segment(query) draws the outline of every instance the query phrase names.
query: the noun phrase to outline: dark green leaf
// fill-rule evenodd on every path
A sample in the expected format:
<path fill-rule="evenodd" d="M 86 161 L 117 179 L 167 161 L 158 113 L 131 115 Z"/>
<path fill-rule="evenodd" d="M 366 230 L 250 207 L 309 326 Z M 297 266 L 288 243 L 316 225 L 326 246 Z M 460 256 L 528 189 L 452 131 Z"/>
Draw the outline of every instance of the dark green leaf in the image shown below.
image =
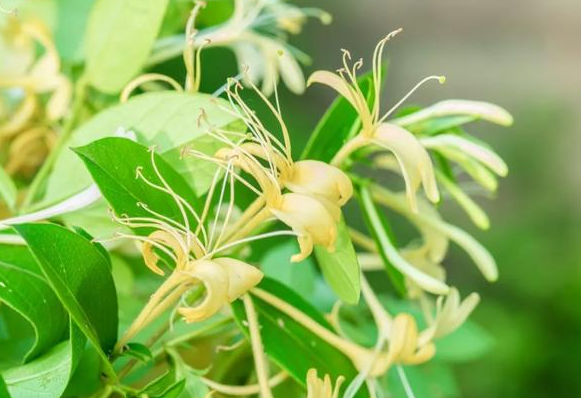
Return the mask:
<path fill-rule="evenodd" d="M 395 268 L 388 258 L 382 242 L 394 242 L 394 238 L 389 223 L 385 217 L 377 208 L 372 199 L 369 191 L 365 184 L 360 184 L 357 188 L 357 197 L 368 229 L 376 242 L 376 246 L 381 257 L 387 274 L 394 288 L 401 296 L 405 296 L 406 290 L 405 283 L 405 279 L 401 272 Z"/>
<path fill-rule="evenodd" d="M 106 354 L 112 350 L 117 338 L 118 317 L 117 296 L 110 270 L 110 266 L 99 249 L 85 238 L 63 227 L 53 224 L 23 224 L 15 227 L 17 231 L 27 242 L 43 273 L 71 317 L 85 336 L 91 341 L 96 348 L 101 347 L 104 351 L 98 350 L 106 366 L 109 373 L 113 373 Z"/>
<path fill-rule="evenodd" d="M 6 385 L 2 376 L 1 374 L 0 377 L 0 398 L 11 398 L 8 392 Z"/>
<path fill-rule="evenodd" d="M 17 312 L 27 320 L 33 328 L 37 339 L 25 357 L 31 359 L 46 351 L 62 339 L 68 326 L 67 315 L 55 294 L 45 279 L 30 251 L 25 246 L 5 245 L 0 245 L 0 301 Z"/>
<path fill-rule="evenodd" d="M 79 361 L 86 339 L 77 327 L 71 323 L 70 339 L 61 343 L 44 355 L 25 365 L 7 370 L 2 373 L 8 390 L 12 398 L 57 398 L 61 397 Z"/>
<path fill-rule="evenodd" d="M 86 45 L 87 60 L 86 71 L 90 83 L 101 91 L 108 93 L 118 93 L 129 80 L 139 73 L 146 61 L 156 38 L 161 25 L 167 4 L 169 0 L 97 0 L 90 14 L 87 28 Z"/>
<path fill-rule="evenodd" d="M 312 159 L 330 162 L 334 156 L 348 139 L 357 134 L 361 124 L 358 114 L 351 104 L 340 95 L 332 104 L 316 126 L 301 156 L 301 159 Z M 372 103 L 373 89 L 371 71 L 359 77 L 358 82 L 361 90 L 367 98 L 368 103 Z"/>
<path fill-rule="evenodd" d="M 335 244 L 335 252 L 330 252 L 324 247 L 317 245 L 314 250 L 315 256 L 325 279 L 329 284 L 341 300 L 349 304 L 356 304 L 360 296 L 360 267 L 353 244 L 349 235 L 349 231 L 343 219 L 337 225 L 337 238 Z"/>
<path fill-rule="evenodd" d="M 153 167 L 151 153 L 147 148 L 128 139 L 111 137 L 102 139 L 84 147 L 76 148 L 75 151 L 85 163 L 101 192 L 117 214 L 132 216 L 151 217 L 151 213 L 142 207 L 143 203 L 151 210 L 170 218 L 183 225 L 184 221 L 178 206 L 170 194 L 154 188 L 149 185 L 140 178 L 136 178 L 136 169 L 141 168 L 143 177 L 155 184 L 163 186 L 162 182 Z M 182 176 L 178 173 L 158 155 L 154 155 L 156 165 L 161 175 L 174 192 L 195 208 L 199 208 L 195 194 Z M 191 225 L 195 225 L 195 219 L 188 211 L 188 218 Z M 149 233 L 151 229 L 141 229 L 144 234 Z"/>
<path fill-rule="evenodd" d="M 342 375 L 347 381 L 344 386 L 348 384 L 358 373 L 349 359 L 342 353 L 292 318 L 255 296 L 251 296 L 257 312 L 264 349 L 271 359 L 284 369 L 301 385 L 306 386 L 306 374 L 310 368 L 317 368 L 319 375 L 329 374 L 333 380 Z M 294 292 L 283 285 L 269 278 L 264 278 L 259 285 L 260 288 L 283 300 L 299 310 L 327 329 L 331 330 L 330 325 L 319 312 Z M 248 330 L 246 326 L 246 315 L 243 303 L 239 300 L 232 304 L 233 312 L 241 330 L 248 338 Z M 356 397 L 368 397 L 367 389 L 362 389 L 357 393 Z"/>

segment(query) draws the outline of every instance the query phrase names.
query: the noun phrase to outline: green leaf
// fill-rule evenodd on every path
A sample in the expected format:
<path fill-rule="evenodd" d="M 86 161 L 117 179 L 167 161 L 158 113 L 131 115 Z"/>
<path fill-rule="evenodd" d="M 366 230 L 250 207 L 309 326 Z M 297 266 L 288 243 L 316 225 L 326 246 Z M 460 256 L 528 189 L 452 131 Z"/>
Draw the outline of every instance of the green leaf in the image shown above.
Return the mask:
<path fill-rule="evenodd" d="M 82 332 L 96 348 L 103 348 L 98 351 L 105 364 L 107 373 L 114 374 L 106 354 L 111 352 L 117 339 L 118 317 L 117 295 L 110 271 L 110 266 L 100 250 L 87 239 L 63 227 L 53 224 L 23 224 L 14 227 L 25 240 L 29 246 L 47 280 L 74 321 Z"/>
<path fill-rule="evenodd" d="M 98 139 L 113 136 L 118 128 L 135 131 L 137 137 L 137 141 L 147 146 L 155 145 L 156 151 L 178 159 L 179 149 L 171 151 L 191 142 L 195 149 L 204 151 L 207 146 L 206 141 L 199 143 L 197 139 L 206 134 L 204 125 L 199 125 L 198 121 L 202 108 L 210 125 L 223 128 L 237 120 L 234 116 L 220 109 L 220 106 L 230 106 L 226 101 L 203 94 L 194 94 L 169 91 L 142 94 L 131 98 L 125 103 L 110 108 L 98 114 L 75 130 L 65 146 L 72 147 L 85 146 Z M 91 184 L 91 176 L 83 166 L 81 160 L 70 150 L 63 150 L 56 162 L 48 181 L 45 195 L 38 207 L 47 206 L 80 192 Z M 197 166 L 202 162 L 193 160 L 186 160 L 196 172 L 190 174 L 196 177 L 196 181 L 191 184 L 203 194 L 211 181 L 211 177 L 197 180 Z M 239 131 L 241 127 L 237 122 L 236 127 Z"/>
<path fill-rule="evenodd" d="M 8 392 L 7 387 L 3 378 L 1 374 L 0 375 L 0 398 L 11 398 Z"/>
<path fill-rule="evenodd" d="M 364 184 L 360 184 L 357 188 L 357 198 L 364 216 L 364 219 L 368 229 L 376 242 L 376 246 L 381 257 L 387 274 L 395 290 L 404 298 L 406 292 L 405 279 L 402 273 L 396 269 L 389 259 L 385 246 L 382 242 L 394 242 L 394 237 L 389 224 L 386 218 L 378 209 L 372 199 L 368 188 Z"/>
<path fill-rule="evenodd" d="M 316 368 L 319 375 L 329 374 L 332 380 L 342 375 L 346 378 L 345 387 L 358 373 L 349 359 L 342 353 L 289 316 L 257 297 L 252 297 L 258 316 L 263 345 L 268 356 L 282 368 L 302 386 L 306 386 L 306 374 L 310 368 Z M 332 330 L 330 326 L 321 313 L 314 308 L 294 292 L 283 285 L 269 278 L 264 278 L 259 285 L 260 288 L 283 300 L 299 310 L 327 329 Z M 239 300 L 232 303 L 233 313 L 242 332 L 248 337 L 248 332 L 245 309 L 243 303 Z M 369 397 L 367 389 L 361 389 L 355 397 Z"/>
<path fill-rule="evenodd" d="M 436 341 L 436 355 L 438 359 L 449 362 L 464 362 L 477 359 L 488 353 L 494 347 L 494 340 L 488 332 L 474 322 L 466 321 L 462 326 L 452 333 Z"/>
<path fill-rule="evenodd" d="M 147 395 L 153 397 L 159 396 L 165 393 L 175 382 L 175 371 L 171 370 L 165 373 L 152 381 L 140 390 L 137 394 L 139 396 Z"/>
<path fill-rule="evenodd" d="M 389 369 L 387 376 L 382 379 L 382 388 L 390 392 L 390 396 L 394 398 L 409 398 L 410 396 L 403 383 L 407 383 L 415 398 L 432 398 L 436 397 L 445 398 L 452 398 L 460 396 L 457 384 L 452 369 L 444 363 L 433 360 L 429 362 L 418 366 L 402 366 L 398 365 Z M 401 371 L 406 379 L 402 379 Z"/>
<path fill-rule="evenodd" d="M 25 365 L 7 370 L 2 373 L 8 390 L 12 398 L 57 398 L 61 397 L 78 363 L 86 340 L 77 327 L 71 324 L 70 339 L 56 346 L 50 351 L 41 357 Z"/>
<path fill-rule="evenodd" d="M 1 166 L 0 169 L 0 201 L 3 201 L 7 205 L 9 209 L 13 209 L 16 203 L 17 195 L 17 190 L 16 186 L 10 177 Z"/>
<path fill-rule="evenodd" d="M 0 301 L 14 310 L 26 319 L 32 327 L 36 336 L 35 342 L 26 355 L 26 360 L 31 359 L 46 351 L 62 339 L 68 326 L 67 315 L 55 294 L 45 279 L 30 251 L 25 246 L 7 245 L 0 245 Z"/>
<path fill-rule="evenodd" d="M 85 28 L 87 24 L 87 20 L 95 0 L 86 0 L 82 1 L 74 0 L 58 0 L 56 3 L 56 19 L 58 23 L 55 24 L 54 35 L 55 42 L 60 56 L 63 60 L 74 62 L 79 62 L 84 59 L 83 44 L 85 37 Z"/>
<path fill-rule="evenodd" d="M 335 244 L 335 252 L 330 252 L 325 248 L 317 244 L 314 251 L 315 256 L 325 279 L 343 302 L 350 304 L 356 304 L 360 296 L 360 266 L 345 221 L 341 220 L 337 225 L 337 238 Z"/>
<path fill-rule="evenodd" d="M 132 357 L 144 363 L 146 363 L 152 360 L 153 356 L 151 352 L 148 347 L 142 344 L 138 343 L 129 343 L 124 347 L 126 347 L 123 352 L 123 355 L 127 356 Z"/>
<path fill-rule="evenodd" d="M 183 225 L 184 221 L 180 210 L 171 195 L 158 189 L 153 188 L 140 178 L 136 178 L 136 169 L 141 168 L 143 177 L 155 184 L 163 186 L 162 182 L 155 172 L 152 162 L 150 151 L 145 147 L 128 139 L 111 137 L 102 139 L 84 147 L 76 148 L 75 151 L 85 163 L 101 192 L 117 214 L 121 215 L 151 217 L 151 213 L 142 207 L 143 203 L 151 210 L 170 218 Z M 156 165 L 161 175 L 175 193 L 196 209 L 198 200 L 194 192 L 182 176 L 178 173 L 158 155 L 154 155 Z M 195 225 L 195 219 L 188 211 L 188 218 L 191 225 Z M 140 233 L 147 234 L 152 230 L 148 228 L 140 228 Z"/>
<path fill-rule="evenodd" d="M 301 156 L 301 159 L 309 159 L 320 160 L 326 162 L 330 162 L 334 156 L 344 144 L 347 140 L 356 135 L 360 127 L 361 123 L 359 116 L 351 104 L 343 97 L 339 95 L 334 101 L 315 128 Z M 358 82 L 361 90 L 367 98 L 368 104 L 372 103 L 373 92 L 371 71 L 359 77 Z"/>
<path fill-rule="evenodd" d="M 287 286 L 303 297 L 312 297 L 315 290 L 315 285 L 317 274 L 314 262 L 310 257 L 298 263 L 290 263 L 290 257 L 299 251 L 298 245 L 296 240 L 286 240 L 284 243 L 267 250 L 265 254 L 259 261 L 262 272 L 267 276 Z"/>
<path fill-rule="evenodd" d="M 125 84 L 139 72 L 147 60 L 161 25 L 167 4 L 169 0 L 97 0 L 90 14 L 87 28 L 86 45 L 87 60 L 86 71 L 90 83 L 101 91 L 108 93 L 117 93 L 123 88 Z"/>

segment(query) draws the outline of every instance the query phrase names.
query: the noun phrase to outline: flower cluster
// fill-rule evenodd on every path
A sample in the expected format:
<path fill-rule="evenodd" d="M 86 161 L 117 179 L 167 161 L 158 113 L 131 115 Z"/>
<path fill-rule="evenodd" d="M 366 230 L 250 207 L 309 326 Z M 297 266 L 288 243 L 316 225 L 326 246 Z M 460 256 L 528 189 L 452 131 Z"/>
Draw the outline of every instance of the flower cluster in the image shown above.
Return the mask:
<path fill-rule="evenodd" d="M 48 29 L 40 22 L 35 20 L 23 21 L 15 16 L 7 16 L 0 21 L 0 51 L 3 55 L 0 67 L 0 147 L 4 161 L 4 167 L 8 174 L 20 173 L 25 176 L 31 175 L 43 161 L 56 136 L 56 132 L 53 126 L 66 115 L 71 96 L 72 86 L 69 80 L 61 71 L 59 56 Z M 40 55 L 36 48 L 40 46 L 41 50 Z"/>

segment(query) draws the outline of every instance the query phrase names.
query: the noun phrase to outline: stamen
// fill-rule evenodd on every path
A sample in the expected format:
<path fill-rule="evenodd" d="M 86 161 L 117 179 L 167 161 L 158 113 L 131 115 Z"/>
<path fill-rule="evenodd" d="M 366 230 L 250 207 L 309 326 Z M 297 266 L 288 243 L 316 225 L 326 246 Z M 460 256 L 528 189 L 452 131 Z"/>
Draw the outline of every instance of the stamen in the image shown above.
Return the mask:
<path fill-rule="evenodd" d="M 423 79 L 418 83 L 400 100 L 388 111 L 386 113 L 377 123 L 382 123 L 404 102 L 418 89 L 425 83 L 432 80 L 438 80 L 440 84 L 444 84 L 446 80 L 445 76 L 441 76 L 433 75 L 434 76 L 429 76 Z"/>
<path fill-rule="evenodd" d="M 215 210 L 215 213 L 213 223 L 210 234 L 209 247 L 212 247 L 214 235 L 216 230 L 218 220 L 220 213 L 221 208 L 225 193 L 228 180 L 228 173 L 233 173 L 233 167 L 232 162 L 229 162 L 226 172 L 224 176 L 217 207 Z"/>
<path fill-rule="evenodd" d="M 223 246 L 218 248 L 211 252 L 207 254 L 204 258 L 205 259 L 214 257 L 217 253 L 219 253 L 236 246 L 257 240 L 264 239 L 272 237 L 281 236 L 300 236 L 292 230 L 283 230 L 281 231 L 275 231 L 261 234 L 249 237 L 231 242 Z"/>

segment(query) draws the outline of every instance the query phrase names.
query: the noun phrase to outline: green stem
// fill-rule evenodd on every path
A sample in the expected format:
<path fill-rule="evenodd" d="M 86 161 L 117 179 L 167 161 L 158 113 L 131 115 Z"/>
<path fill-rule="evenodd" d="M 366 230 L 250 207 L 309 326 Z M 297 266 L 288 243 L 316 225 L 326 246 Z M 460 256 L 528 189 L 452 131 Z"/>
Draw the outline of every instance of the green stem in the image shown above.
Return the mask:
<path fill-rule="evenodd" d="M 71 135 L 78 122 L 83 107 L 86 94 L 86 90 L 87 86 L 86 79 L 83 74 L 76 83 L 75 92 L 75 98 L 72 107 L 71 115 L 66 121 L 63 127 L 56 143 L 54 147 L 35 176 L 20 207 L 20 214 L 25 213 L 29 208 L 31 204 L 35 199 L 58 157 Z"/>

